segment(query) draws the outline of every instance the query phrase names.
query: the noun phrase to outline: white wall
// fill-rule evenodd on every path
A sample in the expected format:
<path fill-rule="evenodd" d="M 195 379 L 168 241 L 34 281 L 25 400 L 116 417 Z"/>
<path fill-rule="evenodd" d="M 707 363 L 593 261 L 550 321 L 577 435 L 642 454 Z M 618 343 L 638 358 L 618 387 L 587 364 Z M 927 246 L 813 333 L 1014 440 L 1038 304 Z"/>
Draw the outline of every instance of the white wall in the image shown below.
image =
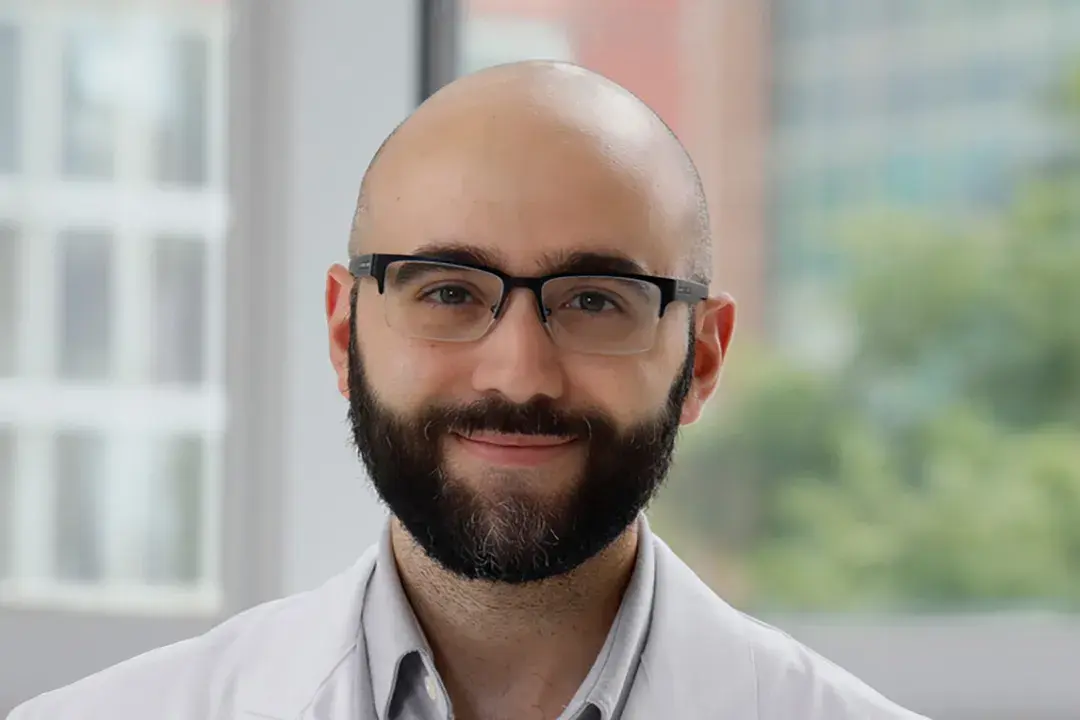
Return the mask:
<path fill-rule="evenodd" d="M 283 592 L 308 589 L 350 564 L 377 538 L 383 515 L 364 479 L 359 461 L 347 442 L 346 403 L 337 392 L 328 357 L 324 315 L 325 271 L 333 261 L 343 261 L 356 194 L 363 171 L 381 141 L 414 106 L 419 75 L 416 30 L 419 25 L 414 2 L 377 0 L 307 0 L 293 3 L 288 73 L 292 78 L 287 168 L 282 168 L 290 180 L 286 283 L 281 288 L 288 300 L 285 378 L 288 403 L 286 407 Z"/>

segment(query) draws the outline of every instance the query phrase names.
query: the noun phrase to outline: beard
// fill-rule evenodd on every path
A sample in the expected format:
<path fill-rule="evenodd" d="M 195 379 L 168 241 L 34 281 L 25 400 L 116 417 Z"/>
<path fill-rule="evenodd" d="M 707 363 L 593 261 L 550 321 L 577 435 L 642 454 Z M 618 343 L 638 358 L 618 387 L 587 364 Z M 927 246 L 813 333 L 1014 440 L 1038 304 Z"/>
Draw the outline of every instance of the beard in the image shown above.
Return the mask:
<path fill-rule="evenodd" d="M 678 432 L 682 405 L 690 389 L 693 367 L 693 336 L 683 365 L 671 387 L 666 403 L 651 417 L 622 430 L 600 411 L 574 412 L 558 408 L 548 397 L 517 405 L 495 395 L 467 404 L 431 404 L 408 417 L 381 404 L 367 377 L 353 331 L 349 348 L 350 422 L 357 451 L 380 498 L 427 555 L 446 570 L 462 578 L 519 584 L 565 575 L 607 547 L 627 529 L 652 500 L 668 472 Z M 542 473 L 507 468 L 489 471 L 495 490 L 480 490 L 452 472 L 444 456 L 445 443 L 454 435 L 480 432 L 571 437 L 585 445 L 586 455 L 580 476 L 556 494 L 528 490 L 531 484 L 542 480 Z"/>

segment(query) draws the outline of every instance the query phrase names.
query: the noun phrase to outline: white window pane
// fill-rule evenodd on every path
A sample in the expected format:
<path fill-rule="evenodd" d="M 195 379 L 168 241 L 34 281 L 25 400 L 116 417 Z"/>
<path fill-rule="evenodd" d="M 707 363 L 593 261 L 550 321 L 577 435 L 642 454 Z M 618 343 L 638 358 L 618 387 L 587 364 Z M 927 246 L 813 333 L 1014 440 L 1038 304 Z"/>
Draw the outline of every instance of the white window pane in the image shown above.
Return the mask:
<path fill-rule="evenodd" d="M 205 373 L 206 244 L 198 238 L 162 237 L 156 242 L 154 250 L 156 305 L 154 354 L 155 377 L 159 382 L 197 384 L 203 381 Z"/>
<path fill-rule="evenodd" d="M 106 178 L 113 176 L 115 159 L 115 133 L 119 88 L 124 76 L 124 68 L 118 53 L 116 39 L 94 30 L 69 34 L 65 42 L 63 62 L 63 172 L 74 177 Z"/>
<path fill-rule="evenodd" d="M 146 581 L 151 584 L 192 585 L 200 579 L 202 548 L 202 526 L 204 447 L 202 439 L 193 437 L 179 437 L 166 440 L 160 444 L 151 484 L 150 503 L 148 509 L 148 536 L 146 546 Z"/>
<path fill-rule="evenodd" d="M 165 106 L 158 134 L 159 179 L 163 182 L 187 185 L 205 185 L 207 173 L 207 123 L 208 47 L 205 38 L 190 33 L 173 38 L 166 61 L 166 75 L 163 89 Z"/>
<path fill-rule="evenodd" d="M 16 371 L 17 349 L 17 329 L 19 281 L 18 267 L 19 263 L 19 253 L 18 238 L 15 228 L 10 225 L 0 224 L 0 377 L 11 375 Z"/>
<path fill-rule="evenodd" d="M 12 508 L 14 500 L 15 462 L 14 436 L 12 430 L 9 426 L 0 426 L 0 581 L 8 577 L 11 571 L 11 558 L 13 547 L 13 536 L 12 527 L 13 523 Z"/>
<path fill-rule="evenodd" d="M 108 376 L 110 368 L 112 318 L 110 307 L 113 267 L 111 239 L 107 233 L 88 231 L 74 231 L 62 234 L 59 244 L 61 301 L 59 364 L 61 376 L 74 379 L 102 379 Z"/>
<path fill-rule="evenodd" d="M 65 433 L 56 437 L 56 488 L 55 495 L 56 571 L 60 580 L 95 583 L 101 581 L 103 573 L 101 500 L 104 492 L 106 445 L 104 436 L 92 433 Z"/>
<path fill-rule="evenodd" d="M 223 351 L 216 339 L 226 309 L 219 306 L 218 268 L 226 202 L 213 170 L 224 166 L 226 110 L 219 92 L 227 75 L 228 2 L 191 0 L 163 3 L 87 3 L 82 0 L 0 0 L 0 422 L 18 430 L 18 483 L 0 486 L 0 571 L 15 575 L 3 588 L 34 602 L 67 602 L 66 582 L 91 583 L 69 595 L 73 602 L 122 606 L 172 602 L 180 585 L 204 592 L 219 549 L 207 526 L 202 507 L 217 507 L 218 484 L 209 450 L 220 441 L 224 390 L 207 382 Z M 0 472 L 8 472 L 7 447 L 0 443 Z M 152 586 L 121 597 L 132 584 Z"/>
<path fill-rule="evenodd" d="M 19 74 L 20 64 L 19 60 L 20 40 L 18 30 L 10 25 L 0 25 L 0 172 L 12 172 L 18 169 L 17 149 L 19 141 L 18 135 L 19 93 Z"/>

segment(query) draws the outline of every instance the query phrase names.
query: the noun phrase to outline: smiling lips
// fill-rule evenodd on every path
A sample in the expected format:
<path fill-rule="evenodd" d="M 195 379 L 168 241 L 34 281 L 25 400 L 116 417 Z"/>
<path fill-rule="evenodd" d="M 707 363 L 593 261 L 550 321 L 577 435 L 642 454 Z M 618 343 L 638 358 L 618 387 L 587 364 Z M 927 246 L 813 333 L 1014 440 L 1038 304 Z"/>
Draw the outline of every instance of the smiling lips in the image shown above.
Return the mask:
<path fill-rule="evenodd" d="M 461 445 L 472 454 L 482 459 L 497 465 L 512 466 L 537 466 L 555 459 L 577 443 L 577 438 L 535 435 L 523 435 L 488 433 L 478 433 L 466 436 L 458 434 L 453 435 Z"/>

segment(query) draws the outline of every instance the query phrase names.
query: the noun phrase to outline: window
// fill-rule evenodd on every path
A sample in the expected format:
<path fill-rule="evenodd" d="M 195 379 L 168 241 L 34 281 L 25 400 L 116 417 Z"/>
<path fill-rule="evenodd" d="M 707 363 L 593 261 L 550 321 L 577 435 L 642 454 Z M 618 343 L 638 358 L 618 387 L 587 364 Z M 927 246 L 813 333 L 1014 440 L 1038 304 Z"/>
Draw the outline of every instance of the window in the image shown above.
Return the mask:
<path fill-rule="evenodd" d="M 66 0 L 47 3 L 17 0 L 0 24 L 0 133 L 12 56 L 24 86 L 21 116 L 41 119 L 13 138 L 25 170 L 0 182 L 0 347 L 0 428 L 18 441 L 19 473 L 6 473 L 0 525 L 8 578 L 0 585 L 0 614 L 10 603 L 68 610 L 117 611 L 127 607 L 199 615 L 217 612 L 223 600 L 218 520 L 225 425 L 223 268 L 227 211 L 224 191 L 225 99 L 227 4 L 182 0 L 150 9 Z"/>
<path fill-rule="evenodd" d="M 0 378 L 14 374 L 17 368 L 18 354 L 18 320 L 19 310 L 18 303 L 20 278 L 18 237 L 15 228 L 10 225 L 0 224 Z"/>
<path fill-rule="evenodd" d="M 155 245 L 154 259 L 156 306 L 154 354 L 154 370 L 156 380 L 163 383 L 199 384 L 205 379 L 206 337 L 206 243 L 199 238 L 165 237 L 158 239 Z"/>
<path fill-rule="evenodd" d="M 202 439 L 197 437 L 179 437 L 159 441 L 157 445 L 157 457 L 151 477 L 152 487 L 146 509 L 148 535 L 146 545 L 145 580 L 150 583 L 179 586 L 194 585 L 203 579 L 202 564 L 202 521 L 204 501 L 204 470 L 206 458 Z"/>
<path fill-rule="evenodd" d="M 170 0 L 166 3 L 0 0 L 0 648 L 35 647 L 14 666 L 0 649 L 0 718 L 20 702 L 155 646 L 200 633 L 232 612 L 282 591 L 281 557 L 251 538 L 276 538 L 248 506 L 277 503 L 275 495 L 248 482 L 248 466 L 274 462 L 261 444 L 279 420 L 267 417 L 264 429 L 248 430 L 262 382 L 255 380 L 226 388 L 225 355 L 254 376 L 275 374 L 277 359 L 247 361 L 281 341 L 247 333 L 252 308 L 225 291 L 234 270 L 224 262 L 231 243 L 245 244 L 266 205 L 245 195 L 271 186 L 282 205 L 294 202 L 295 189 L 276 181 L 281 172 L 262 163 L 276 151 L 269 137 L 300 143 L 300 154 L 319 142 L 322 119 L 314 116 L 300 139 L 278 134 L 272 107 L 295 106 L 296 89 L 276 72 L 293 62 L 295 42 L 285 57 L 279 39 L 295 34 L 285 20 L 227 0 Z M 384 42 L 403 57 L 391 78 L 407 77 L 408 36 L 402 31 Z M 261 243 L 268 275 L 277 275 L 278 250 Z M 336 55 L 323 59 L 315 78 L 332 75 Z M 257 459 L 230 456 L 237 445 L 257 448 Z"/>
<path fill-rule="evenodd" d="M 61 235 L 59 244 L 60 266 L 59 280 L 62 297 L 60 323 L 59 366 L 62 377 L 80 380 L 102 380 L 109 376 L 111 367 L 113 310 L 111 301 L 113 281 L 113 254 L 111 237 L 106 232 L 92 231 L 70 231 Z"/>
<path fill-rule="evenodd" d="M 158 177 L 163 183 L 198 186 L 206 183 L 208 154 L 207 138 L 208 74 L 208 47 L 205 37 L 191 34 L 182 34 L 173 38 L 168 46 L 171 51 L 167 56 L 165 86 L 174 89 L 166 98 L 157 135 Z"/>
<path fill-rule="evenodd" d="M 103 179 L 113 176 L 115 163 L 118 101 L 125 77 L 124 58 L 118 47 L 118 39 L 109 33 L 96 29 L 70 33 L 64 43 L 63 66 L 63 172 L 71 177 Z"/>
<path fill-rule="evenodd" d="M 0 24 L 0 173 L 8 173 L 16 171 L 18 167 L 19 128 L 20 88 L 19 78 L 20 64 L 19 57 L 20 45 L 18 30 L 11 25 Z"/>
<path fill-rule="evenodd" d="M 81 583 L 93 583 L 101 581 L 104 572 L 103 561 L 103 529 L 102 504 L 106 492 L 105 479 L 106 448 L 104 438 L 94 433 L 62 433 L 56 438 L 55 543 L 56 552 L 54 560 L 57 580 Z"/>

